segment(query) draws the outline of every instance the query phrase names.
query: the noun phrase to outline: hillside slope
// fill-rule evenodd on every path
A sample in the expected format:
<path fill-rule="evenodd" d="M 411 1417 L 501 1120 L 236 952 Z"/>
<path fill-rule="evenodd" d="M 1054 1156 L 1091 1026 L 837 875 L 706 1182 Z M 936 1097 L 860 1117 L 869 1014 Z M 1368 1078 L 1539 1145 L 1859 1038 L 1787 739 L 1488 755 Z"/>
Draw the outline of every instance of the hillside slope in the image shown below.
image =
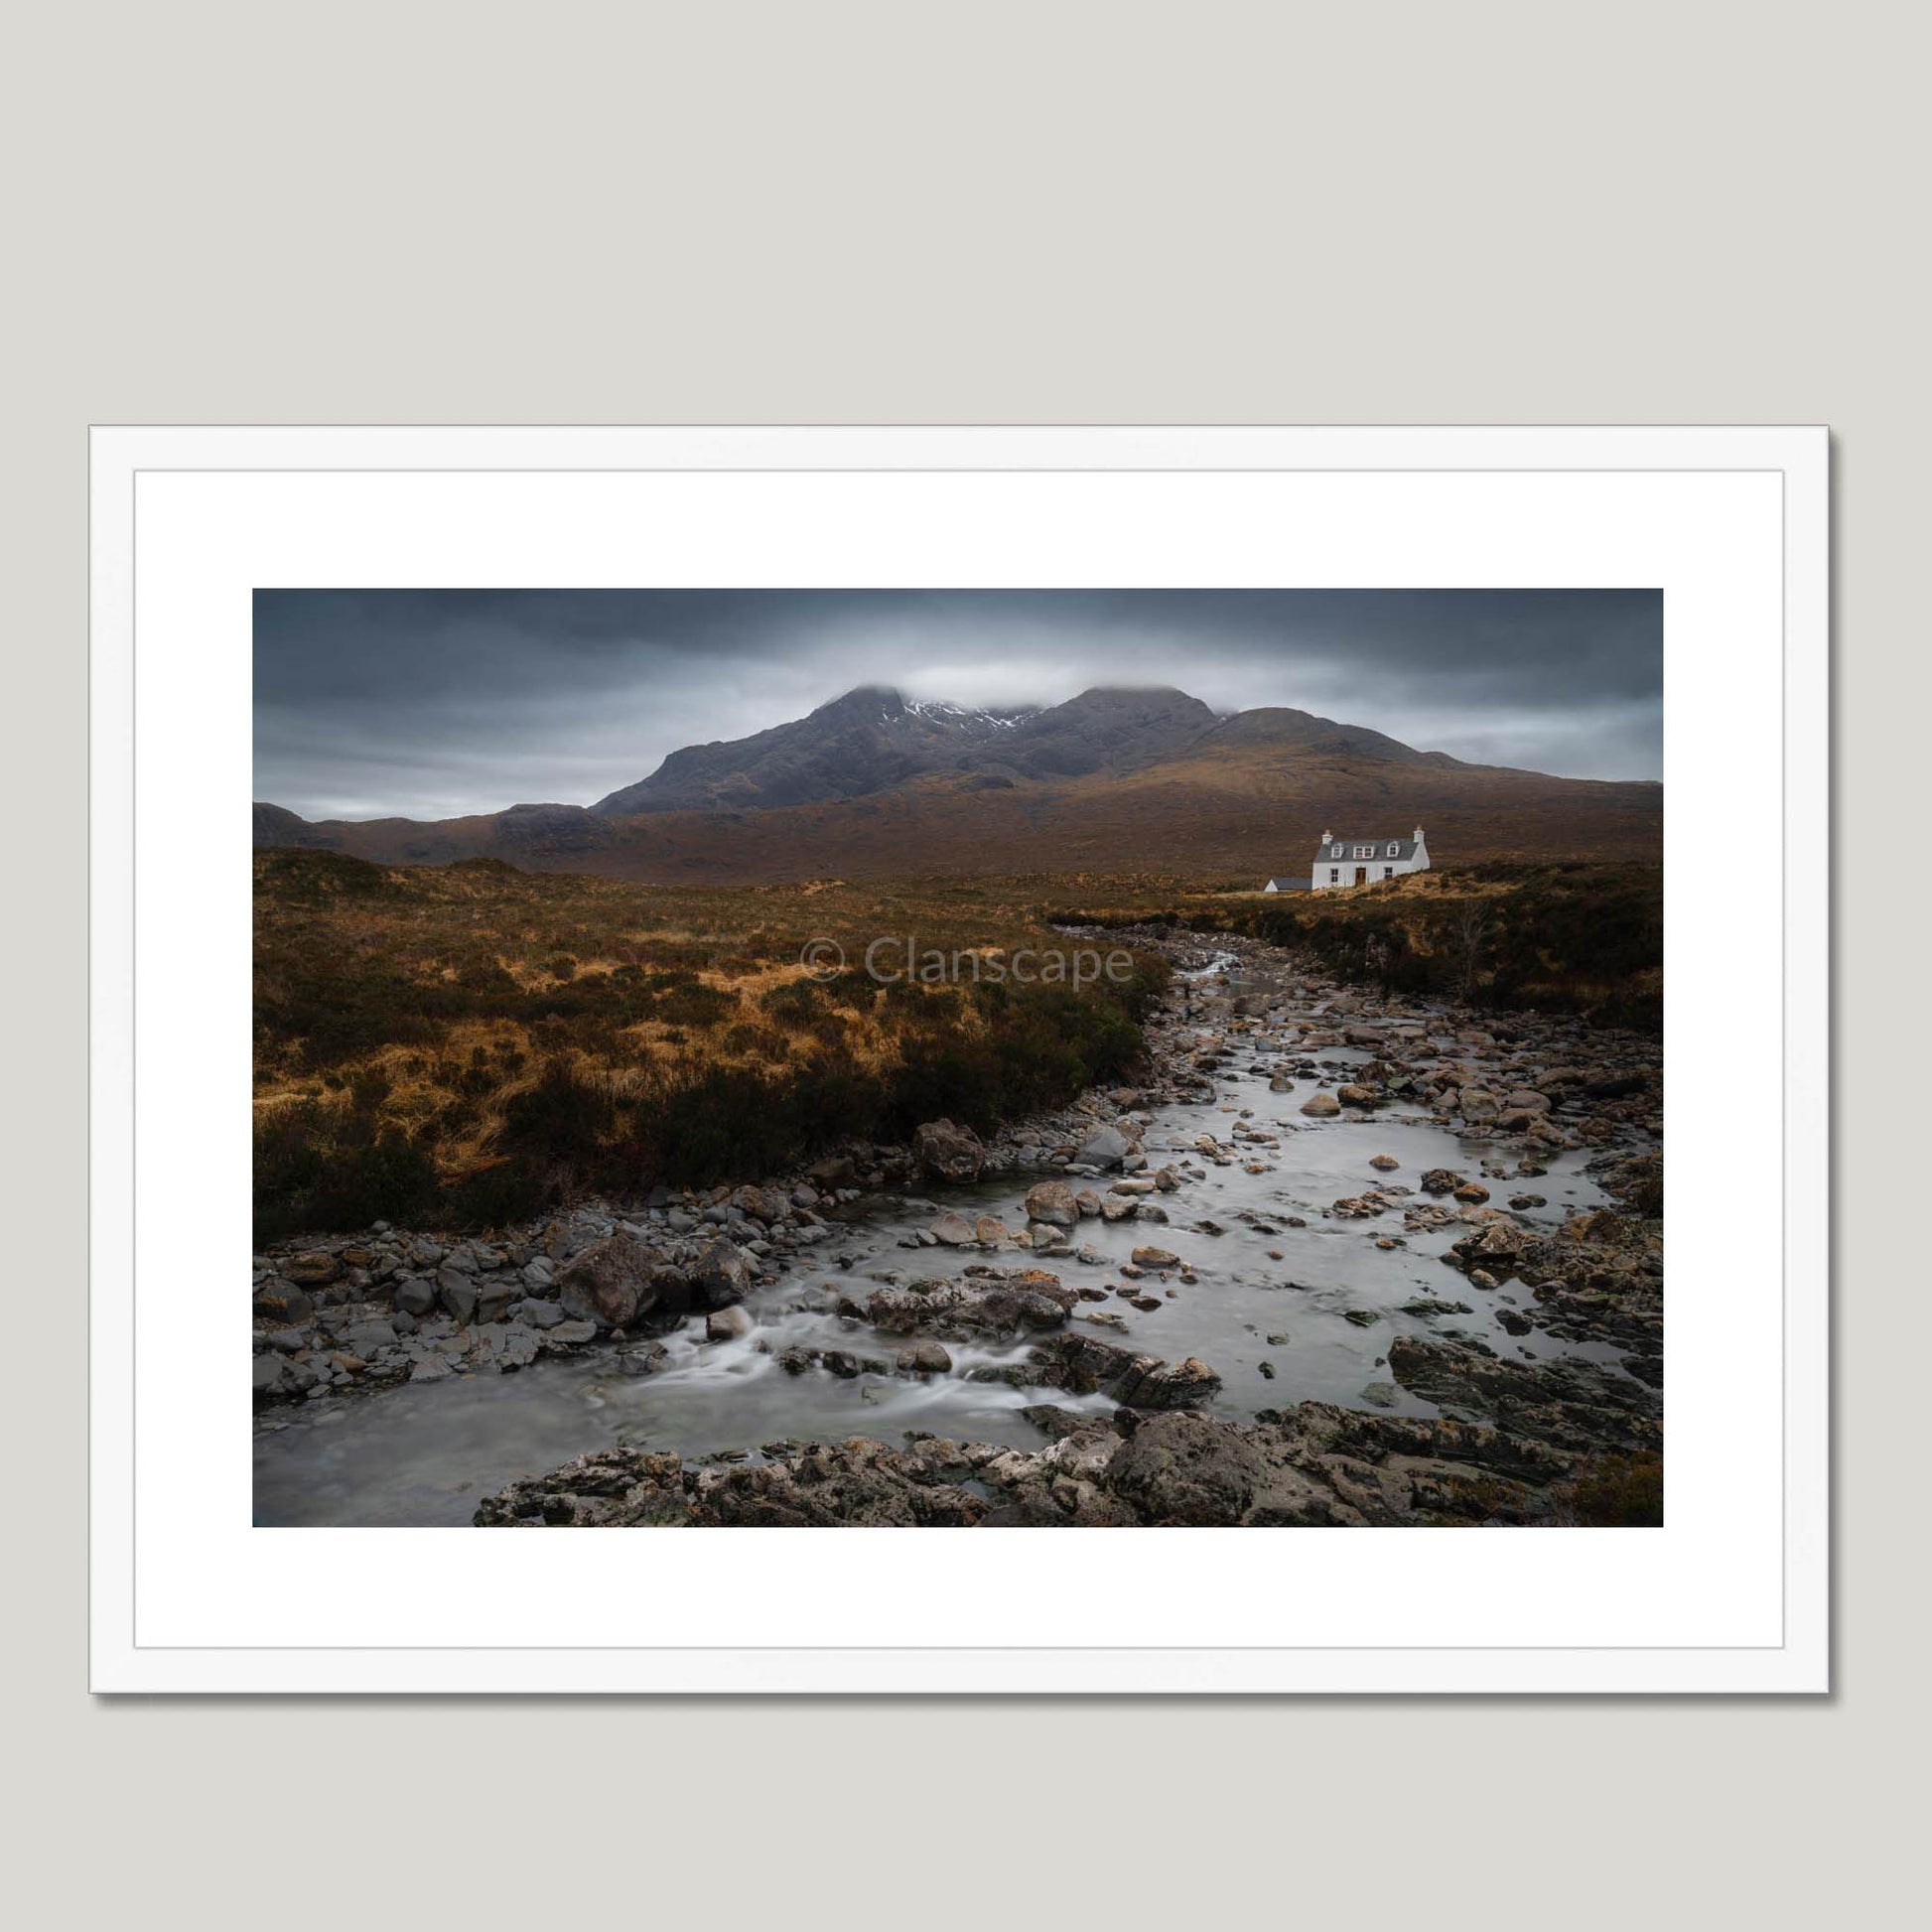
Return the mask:
<path fill-rule="evenodd" d="M 391 866 L 492 856 L 527 870 L 583 872 L 645 883 L 781 883 L 814 878 L 1108 870 L 1305 874 L 1324 826 L 1402 835 L 1423 823 L 1437 863 L 1659 860 L 1664 792 L 1658 783 L 1573 779 L 1464 761 L 1412 748 L 1382 734 L 1282 707 L 1251 710 L 1217 722 L 1206 706 L 1178 691 L 1095 692 L 1041 712 L 1000 714 L 907 705 L 895 693 L 866 688 L 774 732 L 673 754 L 651 777 L 588 807 L 546 803 L 451 820 L 305 821 L 274 806 L 256 806 L 257 845 L 321 845 Z"/>

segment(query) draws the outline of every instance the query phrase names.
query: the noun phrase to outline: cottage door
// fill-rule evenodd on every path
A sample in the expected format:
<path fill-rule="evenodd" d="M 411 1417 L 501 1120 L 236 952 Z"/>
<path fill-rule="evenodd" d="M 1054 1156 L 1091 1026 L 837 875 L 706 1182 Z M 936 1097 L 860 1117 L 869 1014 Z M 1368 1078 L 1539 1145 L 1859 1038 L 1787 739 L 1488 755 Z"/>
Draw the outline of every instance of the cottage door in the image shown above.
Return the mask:
<path fill-rule="evenodd" d="M 1368 882 L 1368 869 L 1364 866 L 1355 868 L 1354 885 L 1360 886 Z"/>

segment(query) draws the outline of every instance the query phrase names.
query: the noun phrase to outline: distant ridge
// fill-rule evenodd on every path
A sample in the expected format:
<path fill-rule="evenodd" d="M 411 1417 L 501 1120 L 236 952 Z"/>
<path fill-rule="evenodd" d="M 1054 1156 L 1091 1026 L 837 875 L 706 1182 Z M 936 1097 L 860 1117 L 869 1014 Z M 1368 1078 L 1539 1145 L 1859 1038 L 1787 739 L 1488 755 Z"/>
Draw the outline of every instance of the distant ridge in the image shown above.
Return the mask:
<path fill-rule="evenodd" d="M 895 688 L 870 686 L 854 690 L 799 719 L 745 738 L 691 747 L 673 753 L 647 777 L 612 793 L 590 808 L 603 817 L 688 809 L 760 809 L 866 796 L 934 772 L 990 771 L 1012 776 L 1081 775 L 1105 768 L 1130 769 L 1189 743 L 1215 722 L 1204 703 L 1175 690 L 1092 690 L 1050 708 L 984 710 L 939 701 L 908 701 Z"/>
<path fill-rule="evenodd" d="M 867 874 L 1183 870 L 1282 872 L 1332 821 L 1403 835 L 1424 822 L 1439 864 L 1488 859 L 1661 859 L 1662 787 L 1653 781 L 1583 780 L 1471 763 L 1298 709 L 1266 706 L 1223 717 L 1179 689 L 1096 688 L 1051 708 L 977 709 L 866 685 L 763 733 L 675 751 L 649 775 L 587 806 L 540 802 L 450 820 L 308 821 L 272 802 L 254 804 L 254 843 L 339 850 L 387 864 L 437 864 L 487 856 L 527 869 L 580 871 L 660 883 L 776 881 Z"/>

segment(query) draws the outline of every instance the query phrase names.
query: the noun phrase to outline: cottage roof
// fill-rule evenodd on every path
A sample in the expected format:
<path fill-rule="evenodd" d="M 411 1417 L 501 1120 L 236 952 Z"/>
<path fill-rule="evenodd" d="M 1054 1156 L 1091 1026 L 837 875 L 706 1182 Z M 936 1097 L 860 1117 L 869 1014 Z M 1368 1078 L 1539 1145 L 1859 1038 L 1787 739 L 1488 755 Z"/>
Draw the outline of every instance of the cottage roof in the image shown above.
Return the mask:
<path fill-rule="evenodd" d="M 1357 856 L 1357 848 L 1368 848 L 1365 856 L 1385 860 L 1390 859 L 1409 860 L 1415 857 L 1419 842 L 1416 837 L 1398 838 L 1379 838 L 1337 837 L 1331 836 L 1316 847 L 1315 858 L 1317 862 L 1349 859 Z"/>

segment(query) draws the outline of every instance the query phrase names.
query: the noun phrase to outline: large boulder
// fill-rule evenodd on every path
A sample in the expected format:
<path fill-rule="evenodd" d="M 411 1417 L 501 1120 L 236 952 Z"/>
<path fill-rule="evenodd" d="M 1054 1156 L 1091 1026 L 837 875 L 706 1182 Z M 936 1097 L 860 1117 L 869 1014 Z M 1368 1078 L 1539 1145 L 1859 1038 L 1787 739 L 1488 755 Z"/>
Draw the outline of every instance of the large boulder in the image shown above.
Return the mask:
<path fill-rule="evenodd" d="M 756 1284 L 757 1270 L 751 1258 L 731 1240 L 719 1236 L 712 1240 L 685 1272 L 699 1305 L 707 1309 L 721 1308 L 741 1302 Z"/>
<path fill-rule="evenodd" d="M 1080 1217 L 1075 1193 L 1065 1180 L 1051 1179 L 1037 1182 L 1028 1191 L 1025 1201 L 1027 1213 L 1032 1221 L 1066 1228 L 1074 1227 Z"/>
<path fill-rule="evenodd" d="M 1078 1148 L 1074 1157 L 1075 1164 L 1104 1170 L 1117 1169 L 1128 1155 L 1137 1151 L 1134 1143 L 1116 1127 L 1108 1126 L 1100 1129 Z"/>
<path fill-rule="evenodd" d="M 570 1314 L 608 1328 L 623 1327 L 658 1304 L 657 1257 L 633 1236 L 620 1233 L 595 1241 L 580 1253 L 556 1276 L 560 1306 Z"/>
<path fill-rule="evenodd" d="M 1173 1526 L 1229 1526 L 1240 1522 L 1270 1478 L 1268 1460 L 1242 1432 L 1228 1424 L 1202 1416 L 1175 1413 L 1144 1421 L 1113 1452 L 1104 1470 L 1104 1487 L 1135 1506 L 1150 1524 Z"/>
<path fill-rule="evenodd" d="M 972 1129 L 943 1118 L 918 1125 L 913 1135 L 913 1154 L 921 1172 L 929 1178 L 950 1182 L 970 1182 L 979 1178 L 985 1162 L 985 1148 Z"/>
<path fill-rule="evenodd" d="M 1147 1410 L 1165 1410 L 1190 1408 L 1209 1401 L 1223 1387 L 1219 1374 L 1195 1356 L 1171 1364 L 1150 1356 L 1138 1358 L 1123 1376 L 1116 1396 L 1125 1407 Z"/>

